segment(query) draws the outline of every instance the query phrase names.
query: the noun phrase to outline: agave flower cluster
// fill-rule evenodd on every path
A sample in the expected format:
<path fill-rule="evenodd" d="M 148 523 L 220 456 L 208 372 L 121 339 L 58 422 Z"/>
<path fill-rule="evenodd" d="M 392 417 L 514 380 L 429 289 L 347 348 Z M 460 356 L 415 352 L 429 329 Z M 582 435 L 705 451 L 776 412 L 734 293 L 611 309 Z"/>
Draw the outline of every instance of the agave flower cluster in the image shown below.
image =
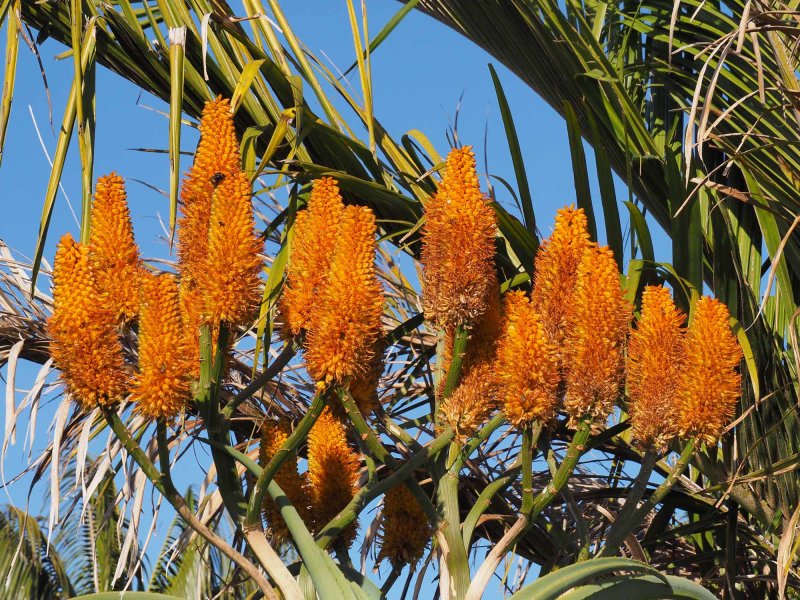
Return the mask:
<path fill-rule="evenodd" d="M 591 241 L 585 211 L 568 206 L 557 213 L 553 234 L 541 244 L 535 259 L 531 296 L 521 291 L 508 291 L 500 313 L 493 257 L 495 228 L 491 202 L 481 194 L 471 148 L 453 150 L 447 160 L 439 193 L 427 204 L 422 256 L 425 317 L 445 335 L 444 372 L 450 367 L 454 328 L 466 327 L 470 333 L 459 385 L 441 402 L 439 419 L 463 438 L 471 436 L 498 407 L 513 426 L 551 425 L 561 410 L 573 428 L 583 423 L 595 430 L 604 426 L 616 406 L 622 403 L 627 382 L 629 415 L 635 441 L 644 449 L 662 452 L 675 437 L 715 443 L 732 417 L 739 394 L 741 350 L 730 330 L 728 309 L 718 301 L 705 296 L 696 302 L 690 327 L 684 327 L 685 316 L 677 309 L 667 287 L 646 287 L 637 326 L 632 326 L 633 307 L 626 297 L 612 250 Z"/>
<path fill-rule="evenodd" d="M 220 98 L 206 104 L 200 126 L 201 138 L 193 164 L 183 184 L 178 253 L 180 258 L 178 274 L 156 273 L 142 262 L 135 241 L 123 179 L 115 174 L 98 178 L 92 206 L 91 230 L 87 244 L 80 244 L 67 233 L 58 244 L 53 273 L 54 312 L 48 322 L 53 358 L 70 395 L 86 409 L 117 403 L 130 395 L 137 411 L 149 418 L 172 419 L 179 414 L 191 397 L 191 383 L 199 373 L 199 335 L 202 324 L 235 328 L 248 325 L 260 299 L 261 242 L 255 230 L 249 177 L 243 172 L 229 102 Z M 124 329 L 135 325 L 138 335 L 138 360 L 122 348 L 121 337 Z"/>

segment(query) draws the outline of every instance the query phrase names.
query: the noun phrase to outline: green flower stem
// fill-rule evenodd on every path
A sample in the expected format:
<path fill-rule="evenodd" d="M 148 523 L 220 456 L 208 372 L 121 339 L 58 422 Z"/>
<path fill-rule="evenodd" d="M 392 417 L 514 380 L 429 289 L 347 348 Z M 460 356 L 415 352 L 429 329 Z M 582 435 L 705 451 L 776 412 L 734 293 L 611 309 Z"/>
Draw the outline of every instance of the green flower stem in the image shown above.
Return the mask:
<path fill-rule="evenodd" d="M 257 559 L 280 589 L 284 597 L 288 600 L 302 600 L 302 593 L 297 583 L 285 566 L 281 558 L 267 541 L 262 531 L 244 531 L 244 536 Z M 160 465 L 162 476 L 171 482 L 169 451 L 166 423 L 160 418 L 157 422 L 157 442 Z"/>
<path fill-rule="evenodd" d="M 580 425 L 568 447 L 564 459 L 553 476 L 550 483 L 529 502 L 526 512 L 521 510 L 515 523 L 492 549 L 487 556 L 469 587 L 465 600 L 480 600 L 493 574 L 505 555 L 524 534 L 535 521 L 539 514 L 550 504 L 567 482 L 580 458 L 586 449 L 586 444 L 591 432 L 591 422 L 585 419 Z"/>
<path fill-rule="evenodd" d="M 188 506 L 183 497 L 174 486 L 168 470 L 163 473 L 158 470 L 135 440 L 131 437 L 130 433 L 120 419 L 118 414 L 111 407 L 101 406 L 104 417 L 114 433 L 128 453 L 140 467 L 147 478 L 191 528 L 208 542 L 218 549 L 245 572 L 258 586 L 266 598 L 277 600 L 277 596 L 272 588 L 256 566 L 217 535 L 198 519 Z M 159 453 L 162 461 L 164 453 L 160 448 Z"/>
<path fill-rule="evenodd" d="M 449 444 L 453 437 L 453 431 L 448 429 L 420 451 L 416 453 L 390 475 L 363 488 L 355 495 L 352 501 L 321 530 L 317 536 L 317 545 L 324 549 L 336 536 L 342 530 L 354 522 L 362 510 L 375 498 L 409 478 L 417 468 L 429 461 L 435 459 L 442 450 Z M 433 515 L 438 521 L 438 514 Z"/>
<path fill-rule="evenodd" d="M 657 504 L 661 502 L 677 482 L 693 457 L 697 447 L 697 440 L 690 440 L 685 446 L 681 455 L 665 479 L 653 493 L 644 501 L 640 507 L 636 508 L 634 502 L 631 510 L 625 515 L 620 514 L 605 541 L 604 547 L 599 556 L 607 556 L 616 555 L 624 540 Z M 647 480 L 642 484 L 646 486 Z"/>
<path fill-rule="evenodd" d="M 616 516 L 607 536 L 606 537 L 606 546 L 603 550 L 604 553 L 607 547 L 610 551 L 608 544 L 608 540 L 619 539 L 619 530 L 624 529 L 628 529 L 630 521 L 636 508 L 646 489 L 657 460 L 657 455 L 651 451 L 647 451 L 644 455 L 641 462 L 639 473 L 627 493 L 624 504 Z M 620 539 L 620 544 L 627 535 L 627 534 Z M 619 547 L 618 543 L 615 547 Z"/>
<path fill-rule="evenodd" d="M 445 561 L 449 580 L 448 584 L 451 598 L 458 599 L 464 598 L 470 584 L 470 575 L 469 562 L 465 544 L 462 536 L 458 493 L 460 469 L 446 468 L 446 472 L 439 482 L 437 489 L 438 508 L 442 515 L 442 522 L 436 533 L 442 553 L 441 560 Z M 450 443 L 445 465 L 456 465 L 460 460 L 460 444 L 456 441 Z"/>
<path fill-rule="evenodd" d="M 238 407 L 245 401 L 281 372 L 284 368 L 298 352 L 302 345 L 302 340 L 297 338 L 285 346 L 283 350 L 269 366 L 261 373 L 252 380 L 246 387 L 239 391 L 236 395 L 221 411 L 224 418 L 230 419 Z"/>
<path fill-rule="evenodd" d="M 468 335 L 468 331 L 462 324 L 455 329 L 451 360 L 442 391 L 442 399 L 447 398 L 452 392 L 458 384 L 460 377 L 463 357 L 466 350 Z"/>
<path fill-rule="evenodd" d="M 307 569 L 321 598 L 342 598 L 338 595 L 342 584 L 338 579 L 341 575 L 328 555 L 315 544 L 314 539 L 296 509 L 277 483 L 271 479 L 266 484 L 266 490 L 277 506 L 299 553 L 303 564 Z M 246 469 L 258 479 L 262 479 L 266 470 L 244 453 L 228 445 L 224 445 L 211 439 L 195 438 L 208 444 L 241 463 Z M 244 527 L 244 534 L 248 541 L 252 539 L 254 543 L 261 543 L 263 532 L 256 527 Z M 303 576 L 301 571 L 300 582 L 302 583 Z M 327 597 L 321 590 L 327 590 Z"/>
<path fill-rule="evenodd" d="M 196 401 L 207 428 L 209 438 L 225 444 L 228 440 L 227 420 L 219 412 L 219 393 L 223 375 L 229 336 L 229 332 L 226 324 L 220 324 L 216 349 L 213 347 L 211 326 L 205 323 L 200 330 L 200 346 L 201 364 Z M 245 506 L 244 495 L 240 479 L 233 461 L 227 455 L 212 447 L 212 457 L 218 473 L 217 482 L 220 493 L 227 510 L 235 522 L 239 521 Z"/>
<path fill-rule="evenodd" d="M 521 460 L 522 476 L 522 503 L 521 508 L 523 513 L 527 514 L 532 510 L 534 501 L 533 494 L 533 482 L 532 473 L 533 453 L 542 428 L 538 422 L 524 428 L 522 434 Z"/>
<path fill-rule="evenodd" d="M 383 445 L 374 431 L 366 421 L 358 408 L 349 391 L 342 388 L 337 388 L 337 394 L 362 442 L 373 456 L 392 470 L 397 471 L 400 467 L 397 461 Z M 427 494 L 420 487 L 416 479 L 410 478 L 408 482 L 408 487 L 430 519 L 435 523 L 438 517 L 436 510 Z"/>
<path fill-rule="evenodd" d="M 259 476 L 254 489 L 250 496 L 246 514 L 244 528 L 248 529 L 260 525 L 261 515 L 261 510 L 268 485 L 272 480 L 277 472 L 284 463 L 297 449 L 303 442 L 324 409 L 326 390 L 321 390 L 315 396 L 308 411 L 297 427 L 291 434 L 283 445 L 270 460 Z"/>

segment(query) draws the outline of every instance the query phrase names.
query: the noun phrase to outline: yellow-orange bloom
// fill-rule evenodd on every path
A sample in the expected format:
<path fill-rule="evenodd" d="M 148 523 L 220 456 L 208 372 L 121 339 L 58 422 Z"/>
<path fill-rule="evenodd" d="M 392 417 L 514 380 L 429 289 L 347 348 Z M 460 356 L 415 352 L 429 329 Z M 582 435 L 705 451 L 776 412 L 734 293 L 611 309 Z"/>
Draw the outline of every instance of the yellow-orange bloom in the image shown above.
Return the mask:
<path fill-rule="evenodd" d="M 506 417 L 516 427 L 536 421 L 547 425 L 555 416 L 557 409 L 557 398 L 556 393 L 559 382 L 558 364 L 553 348 L 548 344 L 541 319 L 524 293 L 520 291 L 513 291 L 506 294 L 505 307 L 506 319 L 504 332 L 498 344 L 495 371 Z"/>
<path fill-rule="evenodd" d="M 202 294 L 204 316 L 213 324 L 225 322 L 235 327 L 247 325 L 257 310 L 260 300 L 260 279 L 261 259 L 259 255 L 262 245 L 256 230 L 251 198 L 252 190 L 249 178 L 243 171 L 220 179 L 213 194 L 211 218 L 208 237 L 208 252 L 204 265 L 204 272 L 198 276 L 199 288 Z"/>
<path fill-rule="evenodd" d="M 179 300 L 182 328 L 184 339 L 185 354 L 187 358 L 189 373 L 192 379 L 198 380 L 200 371 L 200 345 L 199 340 L 202 321 L 202 299 L 199 290 L 182 278 L 179 287 Z M 216 338 L 216 334 L 212 337 Z"/>
<path fill-rule="evenodd" d="M 405 484 L 401 483 L 388 491 L 384 498 L 380 535 L 381 545 L 378 557 L 379 562 L 385 559 L 389 560 L 393 568 L 399 568 L 407 564 L 414 566 L 421 559 L 427 544 L 431 537 L 431 527 L 425 514 L 417 500 Z"/>
<path fill-rule="evenodd" d="M 288 458 L 277 471 L 274 478 L 305 523 L 310 523 L 310 514 L 305 487 L 305 477 L 298 473 L 298 460 L 296 455 Z M 274 423 L 268 421 L 262 426 L 261 431 L 259 457 L 262 466 L 266 466 L 286 442 L 291 432 L 291 427 L 288 419 L 283 418 Z M 278 546 L 289 540 L 290 534 L 277 506 L 270 497 L 266 496 L 264 502 L 264 510 L 272 539 Z"/>
<path fill-rule="evenodd" d="M 351 380 L 349 384 L 349 391 L 361 414 L 365 416 L 369 415 L 378 405 L 378 385 L 385 366 L 383 361 L 385 344 L 384 340 L 380 339 L 375 345 L 372 351 L 372 355 L 367 370 Z"/>
<path fill-rule="evenodd" d="M 343 214 L 333 257 L 330 264 L 328 278 L 319 294 L 311 319 L 311 325 L 306 342 L 306 360 L 309 373 L 315 380 L 344 382 L 347 378 L 358 378 L 367 374 L 381 333 L 381 321 L 383 309 L 383 290 L 375 270 L 376 228 L 374 215 L 369 208 L 348 205 Z"/>
<path fill-rule="evenodd" d="M 181 217 L 178 222 L 178 248 L 180 260 L 179 266 L 181 275 L 184 280 L 192 280 L 204 272 L 204 261 L 207 254 L 212 203 L 212 195 L 219 177 L 228 178 L 241 171 L 241 161 L 233 117 L 228 99 L 217 98 L 206 103 L 200 123 L 200 140 L 194 157 L 194 161 L 182 185 L 181 198 Z"/>
<path fill-rule="evenodd" d="M 55 256 L 53 276 L 53 313 L 48 322 L 48 332 L 51 338 L 51 354 L 69 393 L 87 410 L 100 405 L 110 405 L 120 400 L 126 393 L 128 381 L 122 348 L 118 337 L 116 314 L 107 308 L 95 287 L 89 257 L 88 245 L 76 243 L 68 232 L 60 239 Z"/>
<path fill-rule="evenodd" d="M 498 386 L 493 371 L 493 365 L 488 360 L 473 364 L 467 373 L 463 374 L 458 385 L 449 396 L 442 401 L 439 410 L 439 418 L 441 422 L 451 427 L 459 440 L 464 441 L 473 435 L 488 419 L 497 406 L 498 400 Z"/>
<path fill-rule="evenodd" d="M 287 277 L 280 304 L 280 311 L 284 321 L 284 330 L 291 335 L 297 335 L 310 327 L 312 309 L 318 301 L 318 296 L 327 276 L 339 232 L 339 227 L 344 207 L 337 183 L 334 179 L 326 177 L 315 181 L 305 210 L 297 213 L 294 226 L 294 239 L 292 243 L 290 260 L 287 270 Z"/>
<path fill-rule="evenodd" d="M 326 407 L 311 430 L 308 437 L 308 457 L 307 488 L 315 532 L 319 531 L 351 501 L 355 493 L 359 477 L 360 463 L 359 455 L 349 447 L 344 424 Z M 340 535 L 347 546 L 351 545 L 355 537 L 357 526 L 353 525 L 344 530 Z"/>
<path fill-rule="evenodd" d="M 535 259 L 535 270 L 532 297 L 533 306 L 541 318 L 547 336 L 560 355 L 563 347 L 567 325 L 567 316 L 573 303 L 573 296 L 577 277 L 578 267 L 584 254 L 592 245 L 589 237 L 587 219 L 583 209 L 576 209 L 570 206 L 561 209 L 557 212 L 554 229 L 550 237 L 541 244 Z"/>
<path fill-rule="evenodd" d="M 123 178 L 111 172 L 112 174 L 98 178 L 92 208 L 92 216 L 89 247 L 90 259 L 96 286 L 108 308 L 121 319 L 128 320 L 136 316 L 138 307 L 141 270 L 138 248 L 135 241 Z"/>
<path fill-rule="evenodd" d="M 674 304 L 670 291 L 662 286 L 646 286 L 643 293 L 641 315 L 629 341 L 627 361 L 627 378 L 630 420 L 634 439 L 642 449 L 663 452 L 676 433 L 676 394 L 683 367 L 683 350 L 684 338 L 682 326 L 687 318 Z"/>
<path fill-rule="evenodd" d="M 697 301 L 693 317 L 686 335 L 685 365 L 677 397 L 679 434 L 685 438 L 697 438 L 709 444 L 715 444 L 735 413 L 736 402 L 741 393 L 741 375 L 736 371 L 742 357 L 742 351 L 730 328 L 730 315 L 726 306 L 718 300 L 706 296 Z"/>
<path fill-rule="evenodd" d="M 612 410 L 620 388 L 623 364 L 623 346 L 630 321 L 632 308 L 624 297 L 620 282 L 620 275 L 611 249 L 594 246 L 584 254 L 578 268 L 572 307 L 567 316 L 567 330 L 564 345 L 567 356 L 565 365 L 567 386 L 565 408 L 570 418 L 571 425 L 585 418 L 590 418 L 594 425 L 603 425 Z"/>
<path fill-rule="evenodd" d="M 179 415 L 189 398 L 191 369 L 188 360 L 179 304 L 179 291 L 176 278 L 169 274 L 144 274 L 142 282 L 139 327 L 139 372 L 135 378 L 131 399 L 135 402 L 136 410 L 148 418 L 158 418 L 171 419 Z"/>
<path fill-rule="evenodd" d="M 496 224 L 496 217 L 490 201 L 481 192 L 475 165 L 474 154 L 470 147 L 452 150 L 447 158 L 443 176 L 438 192 L 425 206 L 425 222 L 422 233 L 423 295 L 423 306 L 426 319 L 440 327 L 452 327 L 471 324 L 485 312 L 495 270 L 494 263 Z"/>

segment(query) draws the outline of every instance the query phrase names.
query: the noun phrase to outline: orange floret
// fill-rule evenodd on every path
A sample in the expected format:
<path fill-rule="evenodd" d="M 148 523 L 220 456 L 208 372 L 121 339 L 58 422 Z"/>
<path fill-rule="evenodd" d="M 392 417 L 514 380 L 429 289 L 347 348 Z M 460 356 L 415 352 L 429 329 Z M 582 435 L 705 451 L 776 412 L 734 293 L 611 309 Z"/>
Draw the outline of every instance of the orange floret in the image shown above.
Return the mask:
<path fill-rule="evenodd" d="M 535 259 L 535 271 L 532 298 L 533 307 L 540 316 L 547 336 L 561 357 L 567 326 L 567 315 L 573 303 L 573 297 L 579 264 L 584 254 L 592 245 L 589 237 L 587 219 L 583 209 L 576 209 L 570 206 L 561 209 L 557 212 L 554 229 L 550 237 L 541 244 Z"/>
<path fill-rule="evenodd" d="M 188 400 L 191 370 L 189 365 L 181 317 L 178 285 L 175 276 L 168 274 L 157 275 L 145 274 L 142 283 L 139 328 L 139 371 L 135 379 L 131 398 L 135 403 L 137 411 L 148 418 L 173 419 L 179 415 Z"/>
<path fill-rule="evenodd" d="M 305 210 L 298 213 L 294 225 L 294 239 L 292 243 L 290 260 L 287 270 L 287 278 L 280 304 L 280 311 L 284 321 L 284 330 L 291 335 L 297 335 L 310 327 L 312 309 L 318 301 L 318 296 L 327 276 L 338 236 L 339 227 L 344 207 L 337 183 L 334 179 L 326 177 L 315 181 Z"/>
<path fill-rule="evenodd" d="M 312 521 L 305 489 L 305 477 L 298 473 L 298 456 L 292 455 L 281 466 L 276 473 L 274 479 L 298 512 L 303 521 L 308 524 Z M 291 426 L 288 419 L 283 418 L 276 422 L 266 422 L 261 429 L 259 456 L 262 467 L 266 467 L 269 462 L 285 444 L 291 432 Z M 276 504 L 269 496 L 265 496 L 264 505 L 264 510 L 272 541 L 278 546 L 289 540 L 290 536 L 287 526 Z"/>
<path fill-rule="evenodd" d="M 383 308 L 383 290 L 375 269 L 376 227 L 374 215 L 369 208 L 348 205 L 343 214 L 333 257 L 330 264 L 329 274 L 311 316 L 311 327 L 306 340 L 306 360 L 309 373 L 317 381 L 344 383 L 346 379 L 366 376 L 369 370 L 377 342 L 381 334 L 381 323 Z"/>
<path fill-rule="evenodd" d="M 425 514 L 417 500 L 405 484 L 401 483 L 388 491 L 384 498 L 380 535 L 381 544 L 378 558 L 379 562 L 385 559 L 389 560 L 393 568 L 399 568 L 407 564 L 414 566 L 421 559 L 427 544 L 431 537 L 431 527 Z"/>
<path fill-rule="evenodd" d="M 241 157 L 229 101 L 218 96 L 215 100 L 206 103 L 200 123 L 200 140 L 195 154 L 194 161 L 182 185 L 181 198 L 181 216 L 178 222 L 178 248 L 180 260 L 180 272 L 183 279 L 193 281 L 204 272 L 204 261 L 207 254 L 212 198 L 215 186 L 220 177 L 225 178 L 233 176 L 241 171 Z"/>
<path fill-rule="evenodd" d="M 135 318 L 138 308 L 141 267 L 138 248 L 135 241 L 123 178 L 113 173 L 97 180 L 94 199 L 92 205 L 92 215 L 89 247 L 90 259 L 96 286 L 110 310 L 123 320 L 129 320 Z"/>
<path fill-rule="evenodd" d="M 251 198 L 252 187 L 249 178 L 243 171 L 220 179 L 214 192 L 208 240 L 208 252 L 204 265 L 205 271 L 198 278 L 203 301 L 203 314 L 211 324 L 224 322 L 235 328 L 249 325 L 258 308 L 261 296 L 259 275 L 262 263 L 260 256 L 262 245 L 256 230 Z"/>
<path fill-rule="evenodd" d="M 588 418 L 596 425 L 604 425 L 619 394 L 623 368 L 623 346 L 631 318 L 632 308 L 624 297 L 620 282 L 620 275 L 611 249 L 595 246 L 585 253 L 579 265 L 571 308 L 567 316 L 567 329 L 564 344 L 567 357 L 565 363 L 567 387 L 565 405 L 572 426 L 582 419 Z"/>
<path fill-rule="evenodd" d="M 88 245 L 76 243 L 68 232 L 63 236 L 58 245 L 54 263 L 53 280 L 53 313 L 48 321 L 48 332 L 51 338 L 51 355 L 69 394 L 87 410 L 100 405 L 110 405 L 122 399 L 127 392 L 128 380 L 122 348 L 117 334 L 117 315 L 106 306 L 96 288 L 92 274 Z"/>
<path fill-rule="evenodd" d="M 693 318 L 686 335 L 685 365 L 677 397 L 679 434 L 685 438 L 697 438 L 708 444 L 715 444 L 734 415 L 737 400 L 741 392 L 741 377 L 737 370 L 742 357 L 742 350 L 730 329 L 730 315 L 727 307 L 718 300 L 706 296 L 697 300 Z"/>
<path fill-rule="evenodd" d="M 423 305 L 426 319 L 440 327 L 449 328 L 474 323 L 487 309 L 487 301 L 495 271 L 494 262 L 496 227 L 496 217 L 490 201 L 481 192 L 476 171 L 474 154 L 470 147 L 451 150 L 447 159 L 441 184 L 437 193 L 425 206 L 425 222 L 422 233 Z"/>
<path fill-rule="evenodd" d="M 317 533 L 351 501 L 355 493 L 359 477 L 360 463 L 359 455 L 349 447 L 344 424 L 335 417 L 329 408 L 325 408 L 310 432 L 308 438 L 308 458 L 307 491 L 313 518 L 314 529 Z M 354 524 L 340 534 L 348 548 L 355 538 L 357 528 Z"/>
<path fill-rule="evenodd" d="M 646 286 L 643 293 L 641 315 L 629 341 L 627 363 L 627 378 L 630 418 L 634 440 L 644 450 L 663 452 L 676 433 L 675 397 L 683 367 L 683 351 L 684 337 L 682 327 L 686 319 L 685 315 L 675 306 L 670 291 L 662 286 Z"/>
<path fill-rule="evenodd" d="M 548 344 L 541 319 L 523 292 L 513 291 L 506 294 L 505 307 L 506 319 L 504 332 L 498 344 L 495 370 L 503 405 L 503 410 L 510 423 L 518 427 L 536 421 L 545 425 L 555 418 L 557 407 L 556 393 L 559 381 L 558 364 L 553 348 Z"/>

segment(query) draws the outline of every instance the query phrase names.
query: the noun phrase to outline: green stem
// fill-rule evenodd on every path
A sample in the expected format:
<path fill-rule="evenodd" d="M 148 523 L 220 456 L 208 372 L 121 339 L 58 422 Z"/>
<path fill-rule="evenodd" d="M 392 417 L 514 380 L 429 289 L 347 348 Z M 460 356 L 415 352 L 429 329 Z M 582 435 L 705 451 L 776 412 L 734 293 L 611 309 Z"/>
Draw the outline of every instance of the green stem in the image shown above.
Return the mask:
<path fill-rule="evenodd" d="M 355 521 L 362 510 L 374 499 L 388 490 L 411 477 L 414 471 L 428 461 L 434 459 L 449 443 L 453 437 L 453 431 L 448 429 L 424 448 L 417 452 L 390 475 L 363 488 L 356 494 L 349 504 L 332 519 L 317 535 L 317 545 L 324 548 L 344 529 Z M 437 520 L 439 514 L 434 514 Z"/>
<path fill-rule="evenodd" d="M 653 493 L 638 508 L 634 508 L 623 518 L 618 518 L 606 539 L 604 547 L 599 556 L 603 557 L 617 554 L 619 548 L 623 541 L 643 520 L 652 509 L 663 500 L 677 482 L 694 455 L 696 448 L 696 440 L 689 440 L 678 460 L 665 479 Z"/>
<path fill-rule="evenodd" d="M 234 549 L 224 540 L 218 536 L 197 518 L 188 506 L 183 497 L 174 486 L 168 469 L 161 473 L 133 438 L 112 407 L 103 406 L 102 409 L 104 417 L 114 433 L 128 453 L 142 470 L 147 478 L 191 528 L 241 568 L 257 585 L 267 598 L 277 600 L 275 592 L 256 566 Z M 161 449 L 162 441 L 158 439 L 160 460 L 168 466 L 169 462 L 168 449 Z M 166 438 L 165 428 L 162 434 L 164 440 Z"/>
<path fill-rule="evenodd" d="M 458 493 L 460 473 L 460 469 L 451 468 L 446 469 L 444 476 L 440 479 L 437 491 L 439 509 L 442 514 L 442 523 L 437 534 L 446 562 L 449 579 L 450 596 L 455 599 L 460 599 L 464 597 L 470 584 L 469 562 L 465 544 L 462 536 Z M 453 441 L 449 447 L 446 465 L 457 465 L 460 460 L 460 443 Z"/>
<path fill-rule="evenodd" d="M 451 360 L 442 392 L 442 398 L 445 399 L 450 395 L 457 385 L 460 377 L 463 358 L 466 350 L 468 335 L 468 331 L 462 324 L 455 329 Z"/>
<path fill-rule="evenodd" d="M 263 469 L 256 482 L 254 490 L 251 494 L 247 508 L 245 520 L 245 528 L 251 528 L 257 525 L 260 521 L 261 508 L 267 491 L 267 487 L 286 460 L 294 453 L 307 437 L 310 431 L 324 409 L 326 390 L 322 390 L 316 394 L 307 413 L 300 422 L 298 426 L 291 434 L 283 445 L 274 455 Z"/>
<path fill-rule="evenodd" d="M 228 442 L 227 418 L 225 420 L 219 410 L 219 392 L 222 381 L 229 336 L 227 325 L 220 324 L 216 349 L 212 345 L 212 327 L 208 324 L 203 324 L 200 330 L 200 342 L 201 364 L 198 392 L 196 399 L 200 413 L 205 421 L 209 438 L 224 444 Z M 235 522 L 238 522 L 245 506 L 244 495 L 239 477 L 234 463 L 227 455 L 212 446 L 212 457 L 218 474 L 217 483 L 225 507 Z"/>
<path fill-rule="evenodd" d="M 528 530 L 542 511 L 550 504 L 567 482 L 582 455 L 586 449 L 586 444 L 591 432 L 591 424 L 590 420 L 583 420 L 569 445 L 564 459 L 553 476 L 551 482 L 528 503 L 527 511 L 520 511 L 517 520 L 496 545 L 490 551 L 475 576 L 466 595 L 466 600 L 479 600 L 483 595 L 484 591 L 496 569 L 506 554 Z"/>
<path fill-rule="evenodd" d="M 521 459 L 522 477 L 522 500 L 521 509 L 523 513 L 527 514 L 532 510 L 534 501 L 533 494 L 533 479 L 532 474 L 533 452 L 542 429 L 541 425 L 537 422 L 524 428 L 522 435 Z"/>
<path fill-rule="evenodd" d="M 621 543 L 627 535 L 627 532 L 620 538 L 620 530 L 630 532 L 632 529 L 630 521 L 638 504 L 642 497 L 645 491 L 657 459 L 656 453 L 649 451 L 645 453 L 641 463 L 639 473 L 628 491 L 624 504 L 618 513 L 606 537 L 606 546 L 610 551 L 609 540 L 619 539 Z"/>
<path fill-rule="evenodd" d="M 383 445 L 374 431 L 367 423 L 349 392 L 343 388 L 337 388 L 337 394 L 362 441 L 375 458 L 394 471 L 398 470 L 400 466 L 397 461 Z M 438 517 L 437 513 L 428 496 L 414 478 L 408 480 L 408 487 L 430 519 L 435 523 Z"/>

